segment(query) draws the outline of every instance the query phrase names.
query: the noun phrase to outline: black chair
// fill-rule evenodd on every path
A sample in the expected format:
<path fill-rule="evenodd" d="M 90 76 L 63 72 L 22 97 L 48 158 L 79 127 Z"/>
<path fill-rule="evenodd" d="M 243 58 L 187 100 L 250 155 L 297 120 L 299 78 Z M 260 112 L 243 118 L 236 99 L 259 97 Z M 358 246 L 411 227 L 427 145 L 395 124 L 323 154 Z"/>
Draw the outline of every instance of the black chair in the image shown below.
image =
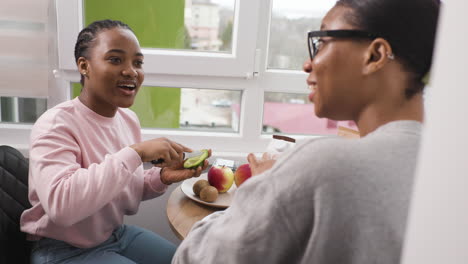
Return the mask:
<path fill-rule="evenodd" d="M 28 162 L 22 154 L 14 148 L 7 146 L 0 146 L 0 263 L 10 264 L 23 263 L 29 263 L 31 243 L 26 240 L 26 234 L 20 231 L 20 218 L 23 211 L 31 207 L 28 198 Z"/>

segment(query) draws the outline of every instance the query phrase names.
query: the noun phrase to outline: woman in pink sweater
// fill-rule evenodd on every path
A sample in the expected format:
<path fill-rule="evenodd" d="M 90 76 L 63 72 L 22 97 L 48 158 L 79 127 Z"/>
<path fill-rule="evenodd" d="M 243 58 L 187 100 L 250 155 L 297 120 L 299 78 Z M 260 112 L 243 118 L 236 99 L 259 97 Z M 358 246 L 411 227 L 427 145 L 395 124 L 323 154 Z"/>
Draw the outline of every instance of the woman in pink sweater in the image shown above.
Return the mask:
<path fill-rule="evenodd" d="M 59 104 L 42 115 L 35 124 L 31 134 L 30 145 L 29 198 L 33 207 L 23 213 L 21 220 L 21 231 L 28 233 L 31 240 L 36 240 L 31 257 L 33 263 L 169 263 L 175 250 L 174 245 L 150 231 L 138 227 L 123 225 L 123 215 L 136 214 L 141 201 L 154 198 L 164 193 L 169 184 L 200 175 L 201 171 L 208 166 L 208 162 L 195 170 L 182 169 L 182 153 L 192 150 L 165 138 L 159 138 L 142 142 L 139 121 L 135 113 L 128 109 L 134 102 L 135 97 L 144 79 L 143 56 L 137 38 L 128 26 L 119 21 L 105 20 L 94 22 L 80 32 L 75 48 L 75 59 L 81 75 L 82 91 L 78 98 Z M 158 159 L 163 160 L 162 166 L 144 170 L 142 163 Z"/>

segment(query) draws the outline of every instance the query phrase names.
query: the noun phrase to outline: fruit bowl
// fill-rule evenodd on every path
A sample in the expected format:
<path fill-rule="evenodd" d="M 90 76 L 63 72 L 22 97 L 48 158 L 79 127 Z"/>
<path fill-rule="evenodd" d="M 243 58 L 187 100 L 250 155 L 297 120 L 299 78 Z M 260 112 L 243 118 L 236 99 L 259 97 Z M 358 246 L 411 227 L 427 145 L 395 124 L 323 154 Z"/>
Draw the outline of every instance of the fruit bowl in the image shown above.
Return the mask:
<path fill-rule="evenodd" d="M 183 193 L 189 198 L 194 201 L 211 207 L 220 208 L 228 208 L 231 203 L 234 194 L 237 188 L 234 183 L 231 187 L 227 192 L 223 193 L 219 193 L 218 198 L 213 202 L 206 202 L 197 197 L 193 191 L 193 186 L 198 180 L 203 179 L 207 180 L 207 173 L 204 173 L 199 176 L 201 177 L 186 179 L 180 186 Z"/>

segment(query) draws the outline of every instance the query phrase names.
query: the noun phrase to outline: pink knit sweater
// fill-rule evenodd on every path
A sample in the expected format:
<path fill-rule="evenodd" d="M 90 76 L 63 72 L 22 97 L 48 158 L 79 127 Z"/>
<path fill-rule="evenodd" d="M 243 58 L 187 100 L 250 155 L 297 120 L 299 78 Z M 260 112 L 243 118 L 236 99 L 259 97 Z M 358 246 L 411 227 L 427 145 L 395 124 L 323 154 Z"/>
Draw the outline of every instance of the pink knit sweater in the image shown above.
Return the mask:
<path fill-rule="evenodd" d="M 159 167 L 144 171 L 139 155 L 129 146 L 141 141 L 140 125 L 136 114 L 127 109 L 119 109 L 113 118 L 104 117 L 89 109 L 77 98 L 58 105 L 44 113 L 34 125 L 31 135 L 29 156 L 30 160 L 29 175 L 29 199 L 33 207 L 23 213 L 21 219 L 21 230 L 29 234 L 32 239 L 46 237 L 64 241 L 74 246 L 84 248 L 96 246 L 104 241 L 110 236 L 114 229 L 123 223 L 123 216 L 134 214 L 138 211 L 140 201 L 156 197 L 164 193 L 167 188 L 160 180 Z"/>

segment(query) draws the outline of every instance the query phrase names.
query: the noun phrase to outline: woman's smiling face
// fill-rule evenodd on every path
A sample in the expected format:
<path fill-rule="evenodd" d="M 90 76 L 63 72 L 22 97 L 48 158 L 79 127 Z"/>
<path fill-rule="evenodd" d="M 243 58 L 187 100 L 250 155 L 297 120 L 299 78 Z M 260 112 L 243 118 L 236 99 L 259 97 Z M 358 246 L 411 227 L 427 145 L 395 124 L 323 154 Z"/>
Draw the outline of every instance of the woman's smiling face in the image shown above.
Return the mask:
<path fill-rule="evenodd" d="M 126 108 L 133 105 L 135 97 L 144 79 L 144 72 L 142 67 L 143 61 L 143 56 L 137 38 L 130 30 L 122 28 L 116 27 L 98 33 L 90 49 L 88 59 L 85 59 L 84 65 L 79 63 L 80 70 L 85 67 L 86 76 L 81 100 L 84 100 L 86 105 L 99 114 L 106 116 L 113 116 L 118 107 Z"/>
<path fill-rule="evenodd" d="M 350 38 L 344 38 L 322 37 L 319 51 L 312 61 L 307 61 L 304 65 L 304 71 L 308 73 L 307 83 L 312 91 L 308 98 L 314 103 L 315 112 L 318 117 L 324 117 L 336 120 L 353 120 L 359 113 L 369 98 L 362 88 L 362 69 L 364 61 L 364 53 L 368 47 L 369 41 L 358 40 Z M 346 16 L 346 12 L 352 12 L 350 9 L 342 6 L 336 6 L 327 13 L 322 22 L 321 30 L 331 30 L 354 29 L 351 25 L 344 20 Z"/>

